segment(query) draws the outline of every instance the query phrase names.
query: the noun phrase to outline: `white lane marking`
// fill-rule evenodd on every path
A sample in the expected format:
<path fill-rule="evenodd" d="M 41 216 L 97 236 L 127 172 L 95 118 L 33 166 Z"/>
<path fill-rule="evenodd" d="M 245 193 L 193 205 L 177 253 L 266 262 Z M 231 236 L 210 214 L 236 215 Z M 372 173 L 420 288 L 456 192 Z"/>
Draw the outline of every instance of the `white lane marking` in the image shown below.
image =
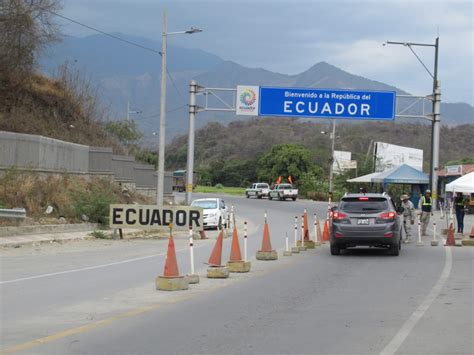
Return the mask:
<path fill-rule="evenodd" d="M 12 280 L 0 281 L 0 285 L 13 283 L 30 280 L 48 277 L 66 274 L 79 272 L 97 269 L 129 263 L 148 259 L 156 257 L 166 255 L 166 251 L 162 253 L 156 254 L 140 257 L 104 264 L 87 267 L 69 270 L 50 273 L 43 274 L 15 279 Z M 187 248 L 183 248 L 181 249 L 177 249 L 176 252 L 184 251 L 189 249 Z M 196 247 L 194 248 L 198 248 L 204 246 L 204 244 Z"/>
<path fill-rule="evenodd" d="M 399 330 L 390 342 L 380 353 L 380 355 L 388 355 L 395 354 L 396 352 L 404 342 L 416 325 L 438 296 L 449 276 L 452 268 L 452 254 L 451 247 L 444 247 L 446 256 L 445 260 L 445 264 L 441 274 L 437 282 L 430 292 L 423 301 Z"/>

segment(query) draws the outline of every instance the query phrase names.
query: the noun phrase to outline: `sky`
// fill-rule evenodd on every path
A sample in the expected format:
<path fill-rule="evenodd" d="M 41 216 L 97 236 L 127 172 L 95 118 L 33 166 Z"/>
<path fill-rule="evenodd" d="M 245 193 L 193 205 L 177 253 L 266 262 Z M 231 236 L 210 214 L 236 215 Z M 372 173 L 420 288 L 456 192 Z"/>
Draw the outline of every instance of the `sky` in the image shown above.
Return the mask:
<path fill-rule="evenodd" d="M 382 46 L 384 40 L 433 44 L 439 34 L 439 79 L 441 84 L 442 100 L 446 102 L 466 102 L 474 106 L 474 1 L 438 0 L 397 0 L 393 1 L 341 0 L 326 1 L 316 0 L 178 0 L 170 1 L 148 0 L 63 0 L 63 14 L 76 20 L 108 32 L 118 32 L 159 40 L 161 35 L 162 13 L 167 12 L 168 31 L 181 31 L 193 26 L 204 30 L 198 34 L 169 36 L 168 44 L 189 48 L 198 48 L 247 67 L 261 68 L 285 74 L 296 74 L 306 70 L 318 62 L 325 61 L 351 73 L 392 85 L 416 95 L 429 95 L 432 90 L 432 79 L 408 47 L 394 45 Z M 432 73 L 435 52 L 433 47 L 415 47 L 413 48 Z M 86 36 L 94 33 L 77 25 L 60 21 L 64 33 L 76 36 Z"/>

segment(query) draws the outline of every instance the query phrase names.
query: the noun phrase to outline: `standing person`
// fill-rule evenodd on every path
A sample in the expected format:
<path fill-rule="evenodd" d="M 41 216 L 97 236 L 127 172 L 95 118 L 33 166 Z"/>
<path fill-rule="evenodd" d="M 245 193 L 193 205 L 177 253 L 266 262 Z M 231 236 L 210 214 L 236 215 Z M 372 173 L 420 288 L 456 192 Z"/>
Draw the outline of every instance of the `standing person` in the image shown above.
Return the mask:
<path fill-rule="evenodd" d="M 426 230 L 430 221 L 430 217 L 432 214 L 432 204 L 431 191 L 428 189 L 422 197 L 419 202 L 419 209 L 421 209 L 420 217 L 422 233 L 422 236 L 426 236 Z"/>
<path fill-rule="evenodd" d="M 411 227 L 414 223 L 415 219 L 415 208 L 413 204 L 409 199 L 409 197 L 407 194 L 403 194 L 400 198 L 402 202 L 400 206 L 404 209 L 402 214 L 403 218 L 403 227 L 405 231 L 405 236 L 404 243 L 409 243 L 411 240 Z"/>
<path fill-rule="evenodd" d="M 464 198 L 462 193 L 458 192 L 454 200 L 455 212 L 456 212 L 457 228 L 457 233 L 463 234 L 464 224 L 464 219 L 465 209 L 467 204 L 467 200 L 465 199 Z"/>

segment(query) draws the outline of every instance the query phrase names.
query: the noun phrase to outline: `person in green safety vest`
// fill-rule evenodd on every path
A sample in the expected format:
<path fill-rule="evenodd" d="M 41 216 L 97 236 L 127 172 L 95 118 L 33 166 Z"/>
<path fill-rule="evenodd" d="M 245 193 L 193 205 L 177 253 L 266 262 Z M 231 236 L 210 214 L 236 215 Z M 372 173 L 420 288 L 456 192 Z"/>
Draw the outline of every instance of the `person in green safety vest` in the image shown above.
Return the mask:
<path fill-rule="evenodd" d="M 426 190 L 424 195 L 423 195 L 419 201 L 419 203 L 418 208 L 421 210 L 420 217 L 422 236 L 427 236 L 426 232 L 428 225 L 430 221 L 430 216 L 432 216 L 432 201 L 431 192 L 430 190 Z"/>
<path fill-rule="evenodd" d="M 465 210 L 467 207 L 467 199 L 464 198 L 462 193 L 458 192 L 454 200 L 454 205 L 456 214 L 457 226 L 457 233 L 463 234 L 464 224 L 464 218 Z"/>

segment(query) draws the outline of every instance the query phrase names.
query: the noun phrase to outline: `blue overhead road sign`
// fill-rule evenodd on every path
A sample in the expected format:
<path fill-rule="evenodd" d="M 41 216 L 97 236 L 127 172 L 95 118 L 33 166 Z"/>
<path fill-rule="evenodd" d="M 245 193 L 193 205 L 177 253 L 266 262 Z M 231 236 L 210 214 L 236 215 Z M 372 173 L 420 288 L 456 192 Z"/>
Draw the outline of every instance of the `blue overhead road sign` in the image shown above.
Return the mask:
<path fill-rule="evenodd" d="M 324 89 L 292 88 L 266 87 L 259 87 L 259 105 L 258 116 L 277 116 L 319 118 L 333 118 L 367 120 L 394 120 L 395 116 L 395 103 L 396 93 L 393 91 L 367 91 Z"/>

